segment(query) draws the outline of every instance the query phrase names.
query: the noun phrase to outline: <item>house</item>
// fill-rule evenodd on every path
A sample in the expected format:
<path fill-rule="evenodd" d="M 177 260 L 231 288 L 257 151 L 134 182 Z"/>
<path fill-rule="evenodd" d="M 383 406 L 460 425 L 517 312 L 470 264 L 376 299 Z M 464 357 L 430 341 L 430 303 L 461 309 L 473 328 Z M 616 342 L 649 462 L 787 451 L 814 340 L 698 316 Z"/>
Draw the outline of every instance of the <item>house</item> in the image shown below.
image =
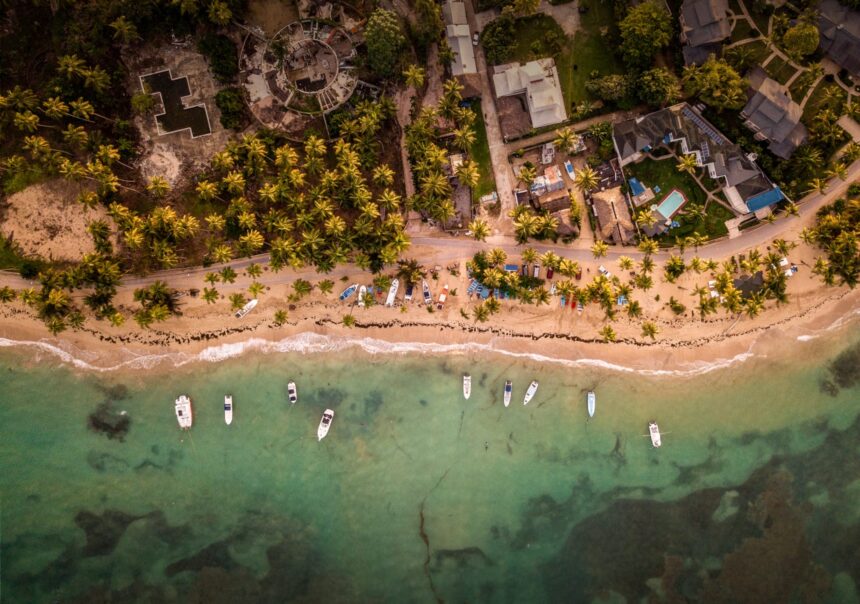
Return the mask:
<path fill-rule="evenodd" d="M 860 12 L 851 9 L 835 0 L 822 0 L 818 6 L 819 14 L 819 27 L 820 35 L 819 48 L 832 60 L 855 77 L 860 77 Z"/>
<path fill-rule="evenodd" d="M 740 115 L 746 120 L 745 125 L 753 131 L 757 140 L 769 141 L 769 150 L 782 159 L 788 159 L 796 148 L 807 140 L 808 134 L 806 127 L 801 122 L 802 108 L 792 100 L 787 88 L 767 76 L 763 69 L 756 67 L 748 76 L 750 84 L 750 98 Z"/>
<path fill-rule="evenodd" d="M 510 96 L 521 95 L 525 96 L 532 128 L 538 128 L 566 121 L 567 116 L 556 67 L 552 58 L 545 58 L 523 64 L 513 63 L 494 67 L 493 81 L 497 97 L 501 98 Z"/>
<path fill-rule="evenodd" d="M 649 150 L 662 146 L 684 155 L 693 154 L 699 166 L 705 168 L 709 176 L 722 185 L 722 192 L 736 213 L 740 216 L 779 202 L 783 197 L 781 190 L 773 184 L 757 165 L 739 146 L 731 142 L 711 124 L 695 109 L 686 103 L 681 103 L 652 113 L 615 124 L 613 128 L 613 142 L 621 167 L 641 160 Z"/>
<path fill-rule="evenodd" d="M 730 37 L 732 28 L 728 16 L 728 0 L 684 0 L 681 6 L 679 17 L 681 31 L 680 40 L 685 45 L 682 51 L 686 65 L 696 64 L 700 65 L 705 62 L 710 54 L 720 55 L 721 42 Z"/>
<path fill-rule="evenodd" d="M 635 230 L 625 198 L 619 186 L 608 189 L 594 192 L 591 197 L 593 212 L 598 224 L 597 233 L 603 240 L 611 241 L 619 245 L 625 245 L 633 242 L 635 235 Z"/>
<path fill-rule="evenodd" d="M 465 3 L 459 0 L 448 0 L 443 6 L 442 12 L 446 26 L 446 36 L 448 44 L 454 54 L 451 63 L 451 72 L 455 77 L 470 74 L 477 74 L 477 70 L 469 26 L 466 17 Z"/>

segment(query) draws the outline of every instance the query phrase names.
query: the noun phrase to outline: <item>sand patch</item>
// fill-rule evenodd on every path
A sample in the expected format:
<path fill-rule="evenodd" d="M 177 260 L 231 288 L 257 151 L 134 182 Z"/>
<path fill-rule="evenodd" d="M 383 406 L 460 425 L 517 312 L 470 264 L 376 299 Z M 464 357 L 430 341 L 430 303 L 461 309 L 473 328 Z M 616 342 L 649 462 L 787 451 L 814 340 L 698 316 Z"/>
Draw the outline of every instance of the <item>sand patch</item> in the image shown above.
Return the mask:
<path fill-rule="evenodd" d="M 0 232 L 5 237 L 11 238 L 27 256 L 38 256 L 44 259 L 74 261 L 80 260 L 83 255 L 94 251 L 94 245 L 86 226 L 96 220 L 104 220 L 113 227 L 113 221 L 109 217 L 106 209 L 100 206 L 90 209 L 78 202 L 77 197 L 84 187 L 62 180 L 55 180 L 31 186 L 7 198 L 0 209 Z"/>

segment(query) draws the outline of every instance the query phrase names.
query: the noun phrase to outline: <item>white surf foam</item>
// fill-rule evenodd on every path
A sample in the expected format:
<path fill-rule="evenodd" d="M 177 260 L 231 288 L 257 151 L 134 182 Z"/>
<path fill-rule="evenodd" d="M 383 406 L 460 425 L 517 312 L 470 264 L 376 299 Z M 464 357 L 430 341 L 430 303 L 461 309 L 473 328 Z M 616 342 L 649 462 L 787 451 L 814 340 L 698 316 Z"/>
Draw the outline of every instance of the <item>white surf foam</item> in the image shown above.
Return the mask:
<path fill-rule="evenodd" d="M 306 332 L 277 341 L 255 338 L 239 342 L 221 344 L 208 347 L 197 354 L 173 353 L 137 355 L 123 348 L 118 356 L 127 356 L 126 360 L 110 365 L 95 364 L 57 345 L 43 341 L 19 341 L 0 338 L 0 347 L 17 347 L 32 348 L 41 353 L 48 353 L 77 368 L 90 371 L 105 372 L 126 369 L 148 369 L 165 363 L 177 367 L 196 362 L 216 363 L 236 358 L 250 352 L 315 354 L 335 352 L 351 349 L 359 349 L 370 355 L 419 355 L 423 354 L 438 355 L 477 353 L 490 353 L 573 368 L 580 367 L 592 367 L 613 371 L 651 376 L 694 376 L 729 367 L 752 358 L 754 354 L 750 351 L 738 354 L 730 358 L 696 362 L 675 370 L 634 368 L 599 359 L 584 358 L 568 359 L 535 353 L 513 352 L 492 344 L 471 343 L 451 344 L 412 342 L 390 342 L 374 338 L 351 338 L 327 336 L 310 332 Z"/>

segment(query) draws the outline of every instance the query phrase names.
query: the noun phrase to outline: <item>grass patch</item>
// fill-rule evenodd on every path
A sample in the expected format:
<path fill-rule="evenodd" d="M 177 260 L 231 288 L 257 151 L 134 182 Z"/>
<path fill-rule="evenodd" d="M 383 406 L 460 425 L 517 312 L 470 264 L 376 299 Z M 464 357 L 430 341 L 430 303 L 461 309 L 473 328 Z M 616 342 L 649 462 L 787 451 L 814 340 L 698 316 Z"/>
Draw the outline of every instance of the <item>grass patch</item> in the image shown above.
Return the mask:
<path fill-rule="evenodd" d="M 705 193 L 690 175 L 677 170 L 677 160 L 673 158 L 659 161 L 648 158 L 644 160 L 624 167 L 627 178 L 636 177 L 647 187 L 659 186 L 661 192 L 656 195 L 653 203 L 658 203 L 673 189 L 677 189 L 682 192 L 688 201 L 704 204 L 707 198 Z"/>
<path fill-rule="evenodd" d="M 734 217 L 733 213 L 716 202 L 709 201 L 706 206 L 706 214 L 703 220 L 690 220 L 688 216 L 683 213 L 683 209 L 672 219 L 678 222 L 680 226 L 672 229 L 658 237 L 658 242 L 662 245 L 673 245 L 677 238 L 684 238 L 697 232 L 709 239 L 725 236 L 728 232 L 725 221 Z"/>
<path fill-rule="evenodd" d="M 795 73 L 798 70 L 788 62 L 777 56 L 771 61 L 770 61 L 765 69 L 770 76 L 781 84 L 785 84 Z"/>
<path fill-rule="evenodd" d="M 746 19 L 741 18 L 736 20 L 731 35 L 731 42 L 738 42 L 751 37 L 752 28 Z"/>
<path fill-rule="evenodd" d="M 750 16 L 753 20 L 758 30 L 762 36 L 768 36 L 768 26 L 770 19 L 770 15 L 762 13 L 758 13 L 748 8 Z"/>
<path fill-rule="evenodd" d="M 795 102 L 800 103 L 809 89 L 809 84 L 807 77 L 806 79 L 802 73 L 792 84 L 789 89 L 790 95 Z"/>
<path fill-rule="evenodd" d="M 816 87 L 803 110 L 802 120 L 805 124 L 809 124 L 814 117 L 818 112 L 819 106 L 822 102 L 824 93 L 829 84 L 829 83 L 822 79 Z"/>
<path fill-rule="evenodd" d="M 21 191 L 32 185 L 36 184 L 48 177 L 40 167 L 32 166 L 16 172 L 6 173 L 2 180 L 2 190 L 5 195 L 11 195 Z"/>
<path fill-rule="evenodd" d="M 585 83 L 592 71 L 605 75 L 625 73 L 624 66 L 604 40 L 600 30 L 608 27 L 611 37 L 614 26 L 613 11 L 611 3 L 587 1 L 588 12 L 581 16 L 581 28 L 571 40 L 551 16 L 540 14 L 518 20 L 516 45 L 510 60 L 524 62 L 550 55 L 544 42 L 548 34 L 555 36 L 562 41 L 559 52 L 552 55 L 558 71 L 562 92 L 568 112 L 577 104 L 594 99 L 585 91 Z"/>
<path fill-rule="evenodd" d="M 474 126 L 475 137 L 475 141 L 471 147 L 469 153 L 471 159 L 477 163 L 480 174 L 478 184 L 472 192 L 473 202 L 478 200 L 482 196 L 491 193 L 496 188 L 492 166 L 485 124 L 480 103 L 481 102 L 477 101 L 472 104 L 472 108 L 476 115 Z"/>
<path fill-rule="evenodd" d="M 757 40 L 734 48 L 743 48 L 749 53 L 752 65 L 761 64 L 772 52 L 768 47 L 765 41 L 761 40 Z"/>
<path fill-rule="evenodd" d="M 5 237 L 0 237 L 0 269 L 9 269 L 21 272 L 22 267 L 26 267 L 33 274 L 47 267 L 49 264 L 39 259 L 31 259 L 23 256 L 15 244 Z"/>

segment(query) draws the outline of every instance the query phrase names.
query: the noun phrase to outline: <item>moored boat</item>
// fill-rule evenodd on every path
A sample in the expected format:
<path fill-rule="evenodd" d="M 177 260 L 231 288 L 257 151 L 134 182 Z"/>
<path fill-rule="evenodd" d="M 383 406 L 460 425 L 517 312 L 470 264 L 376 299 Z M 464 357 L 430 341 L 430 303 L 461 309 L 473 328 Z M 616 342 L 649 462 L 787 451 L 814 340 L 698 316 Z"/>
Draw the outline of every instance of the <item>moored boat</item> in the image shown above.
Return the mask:
<path fill-rule="evenodd" d="M 399 287 L 399 280 L 395 278 L 391 283 L 388 294 L 385 304 L 386 307 L 390 307 L 394 304 Z"/>
<path fill-rule="evenodd" d="M 471 375 L 466 373 L 463 377 L 463 392 L 465 399 L 469 400 L 471 392 Z"/>
<path fill-rule="evenodd" d="M 224 400 L 224 407 L 225 422 L 228 426 L 232 423 L 233 415 L 233 404 L 232 395 L 225 395 Z"/>
<path fill-rule="evenodd" d="M 297 390 L 295 382 L 290 381 L 288 384 L 287 391 L 288 389 L 288 397 L 291 404 L 295 404 L 297 401 Z"/>
<path fill-rule="evenodd" d="M 348 287 L 340 294 L 339 299 L 340 301 L 344 301 L 350 297 L 355 293 L 359 286 L 358 284 L 353 284 Z"/>
<path fill-rule="evenodd" d="M 358 305 L 360 307 L 364 307 L 365 305 L 365 299 L 367 292 L 367 290 L 366 286 L 362 285 L 359 290 Z"/>
<path fill-rule="evenodd" d="M 320 423 L 318 427 L 318 441 L 321 441 L 327 434 L 330 428 L 332 420 L 334 415 L 334 411 L 330 409 L 326 409 L 321 419 Z"/>
<path fill-rule="evenodd" d="M 192 428 L 193 418 L 192 400 L 188 396 L 184 395 L 180 395 L 175 401 L 175 414 L 180 427 L 181 428 L 186 430 Z"/>
<path fill-rule="evenodd" d="M 248 302 L 239 310 L 235 314 L 235 318 L 242 318 L 247 315 L 250 311 L 254 309 L 258 303 L 258 299 L 253 299 Z"/>
<path fill-rule="evenodd" d="M 422 284 L 423 295 L 425 304 L 428 306 L 432 304 L 432 298 L 429 287 L 425 279 L 424 281 L 423 279 Z"/>
<path fill-rule="evenodd" d="M 532 381 L 527 390 L 525 395 L 523 404 L 526 405 L 531 401 L 537 391 L 539 385 L 537 381 Z"/>
<path fill-rule="evenodd" d="M 587 395 L 587 408 L 589 417 L 593 417 L 595 413 L 596 407 L 596 396 L 593 391 L 589 391 Z"/>
<path fill-rule="evenodd" d="M 505 384 L 504 391 L 504 407 L 508 407 L 510 403 L 512 394 L 512 380 L 507 380 Z"/>
<path fill-rule="evenodd" d="M 649 433 L 653 447 L 658 448 L 661 446 L 661 437 L 658 425 L 656 421 L 651 421 L 649 424 Z"/>
<path fill-rule="evenodd" d="M 449 290 L 449 286 L 446 284 L 443 289 L 438 298 L 437 307 L 438 311 L 442 309 L 446 301 L 448 294 Z"/>

